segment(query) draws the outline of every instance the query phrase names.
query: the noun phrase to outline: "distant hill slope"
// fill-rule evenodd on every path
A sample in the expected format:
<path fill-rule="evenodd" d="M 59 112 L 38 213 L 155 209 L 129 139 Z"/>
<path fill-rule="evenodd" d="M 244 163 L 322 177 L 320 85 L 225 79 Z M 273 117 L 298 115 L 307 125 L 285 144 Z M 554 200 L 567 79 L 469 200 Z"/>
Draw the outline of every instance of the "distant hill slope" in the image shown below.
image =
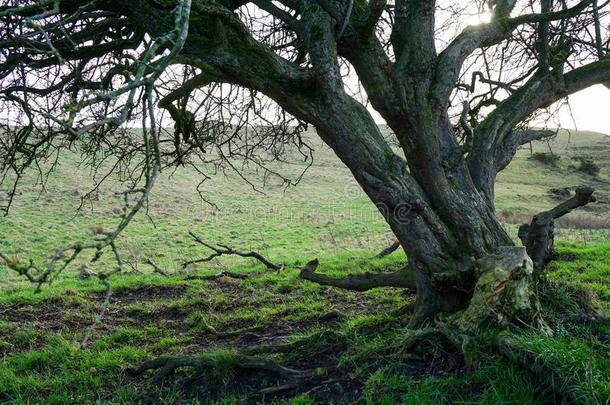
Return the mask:
<path fill-rule="evenodd" d="M 193 230 L 210 242 L 223 242 L 247 249 L 262 249 L 271 256 L 281 260 L 358 251 L 374 251 L 392 242 L 393 236 L 376 208 L 358 186 L 350 172 L 314 134 L 308 134 L 315 148 L 314 163 L 297 187 L 286 187 L 276 175 L 267 175 L 263 186 L 263 172 L 253 166 L 243 168 L 243 173 L 260 188 L 256 191 L 233 172 L 213 176 L 201 186 L 202 195 L 219 208 L 202 201 L 196 190 L 202 178 L 191 168 L 179 168 L 174 174 L 170 169 L 163 172 L 151 195 L 148 211 L 149 217 L 140 214 L 121 237 L 118 244 L 127 261 L 137 262 L 149 257 L 158 257 L 158 263 L 176 265 L 178 258 L 200 256 L 203 249 L 188 242 L 187 230 Z M 76 213 L 81 197 L 93 188 L 92 175 L 89 169 L 77 166 L 78 155 L 62 156 L 57 172 L 48 180 L 45 191 L 41 193 L 35 172 L 30 173 L 22 184 L 10 216 L 0 220 L 0 247 L 9 254 L 16 254 L 46 262 L 50 253 L 59 246 L 78 241 L 91 241 L 92 234 L 115 229 L 122 211 L 123 198 L 115 193 L 127 188 L 111 177 L 80 213 Z M 546 152 L 550 149 L 561 157 L 556 168 L 531 159 L 529 147 L 520 150 L 512 164 L 499 175 L 496 191 L 497 213 L 504 222 L 518 224 L 530 221 L 531 215 L 554 206 L 565 197 L 555 198 L 549 189 L 589 185 L 597 190 L 598 202 L 570 214 L 576 227 L 606 229 L 595 237 L 608 238 L 610 204 L 610 137 L 599 133 L 561 131 L 557 137 L 548 143 L 535 143 L 532 151 Z M 308 164 L 296 154 L 289 159 L 290 163 L 274 163 L 274 170 L 296 178 Z M 593 160 L 602 170 L 594 177 L 571 168 L 578 163 L 571 158 L 585 156 Z M 517 227 L 513 225 L 508 228 L 514 237 Z M 100 171 L 97 177 L 102 177 L 106 172 Z"/>
<path fill-rule="evenodd" d="M 496 204 L 498 212 L 507 211 L 520 211 L 526 213 L 534 213 L 552 206 L 559 200 L 549 190 L 554 189 L 586 185 L 595 188 L 598 199 L 598 203 L 592 204 L 582 209 L 607 216 L 610 212 L 610 136 L 592 132 L 582 132 L 561 130 L 556 137 L 548 142 L 537 142 L 532 144 L 532 151 L 527 145 L 518 152 L 515 158 L 507 168 L 499 174 L 496 189 Z M 574 169 L 580 163 L 574 159 L 580 157 L 591 159 L 600 169 L 599 175 L 593 176 Z M 560 157 L 557 167 L 539 162 L 530 158 L 533 152 L 552 152 Z"/>

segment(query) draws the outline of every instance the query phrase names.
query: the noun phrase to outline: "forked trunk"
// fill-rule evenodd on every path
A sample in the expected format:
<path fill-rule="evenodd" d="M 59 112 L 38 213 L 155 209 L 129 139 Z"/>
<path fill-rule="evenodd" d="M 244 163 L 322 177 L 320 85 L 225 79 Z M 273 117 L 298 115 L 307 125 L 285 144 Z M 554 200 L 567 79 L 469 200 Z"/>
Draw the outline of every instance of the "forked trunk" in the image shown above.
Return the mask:
<path fill-rule="evenodd" d="M 417 301 L 412 323 L 416 324 L 442 313 L 451 313 L 467 307 L 477 280 L 473 265 L 475 260 L 495 252 L 499 246 L 505 246 L 513 244 L 495 217 L 492 206 L 476 188 L 469 174 L 465 160 L 460 154 L 445 154 L 446 161 L 431 161 L 434 157 L 412 150 L 407 153 L 409 164 L 390 149 L 368 111 L 359 104 L 346 97 L 338 102 L 336 98 L 332 103 L 320 104 L 312 114 L 316 119 L 315 125 L 320 136 L 349 168 L 360 185 L 380 211 L 405 250 L 417 287 Z M 440 137 L 453 137 L 447 120 L 444 125 L 439 125 L 434 129 L 445 132 Z"/>

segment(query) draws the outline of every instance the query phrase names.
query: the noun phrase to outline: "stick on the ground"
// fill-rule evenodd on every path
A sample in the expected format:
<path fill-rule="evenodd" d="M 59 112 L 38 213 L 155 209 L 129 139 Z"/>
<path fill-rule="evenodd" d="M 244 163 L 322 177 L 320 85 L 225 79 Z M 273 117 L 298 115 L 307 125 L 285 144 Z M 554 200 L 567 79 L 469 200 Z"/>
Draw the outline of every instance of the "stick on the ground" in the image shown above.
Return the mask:
<path fill-rule="evenodd" d="M 199 243 L 214 251 L 215 252 L 207 256 L 208 257 L 187 261 L 182 264 L 185 269 L 188 265 L 198 263 L 209 261 L 224 254 L 231 255 L 237 255 L 243 257 L 251 257 L 256 259 L 270 269 L 275 270 L 282 270 L 287 267 L 282 264 L 283 263 L 276 264 L 270 261 L 257 252 L 252 251 L 248 252 L 243 252 L 223 244 L 217 244 L 217 248 L 203 241 L 192 232 L 189 230 L 189 234 Z"/>
<path fill-rule="evenodd" d="M 150 259 L 147 259 L 146 263 L 152 266 L 154 271 L 155 272 L 160 274 L 166 277 L 168 277 L 168 274 L 158 267 L 154 261 Z"/>
<path fill-rule="evenodd" d="M 185 277 L 185 280 L 194 280 L 198 279 L 203 280 L 213 280 L 225 277 L 230 278 L 241 279 L 245 279 L 249 277 L 249 276 L 245 274 L 235 273 L 227 271 L 221 271 L 217 273 L 210 275 L 189 275 Z"/>

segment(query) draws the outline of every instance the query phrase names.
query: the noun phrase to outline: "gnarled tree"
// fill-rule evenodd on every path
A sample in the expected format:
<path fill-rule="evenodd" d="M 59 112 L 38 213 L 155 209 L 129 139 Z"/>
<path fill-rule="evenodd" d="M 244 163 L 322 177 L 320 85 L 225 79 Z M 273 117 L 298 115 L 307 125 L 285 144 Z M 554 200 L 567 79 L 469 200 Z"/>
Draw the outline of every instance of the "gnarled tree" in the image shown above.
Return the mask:
<path fill-rule="evenodd" d="M 522 0 L 472 1 L 457 5 L 429 0 L 41 0 L 8 0 L 0 8 L 0 94 L 10 121 L 0 136 L 1 170 L 18 180 L 23 170 L 74 144 L 93 162 L 111 153 L 119 158 L 117 165 L 147 187 L 129 189 L 145 197 L 158 168 L 216 158 L 226 165 L 239 156 L 263 165 L 268 154 L 256 154 L 257 147 L 281 157 L 283 144 L 292 143 L 309 155 L 299 135 L 305 124 L 311 124 L 351 172 L 372 202 L 376 204 L 407 254 L 418 296 L 412 323 L 467 308 L 479 274 L 474 263 L 513 243 L 494 215 L 494 185 L 497 173 L 508 165 L 520 145 L 551 133 L 525 128 L 529 119 L 568 95 L 595 84 L 610 83 L 609 29 L 604 25 L 610 2 L 557 0 Z M 145 131 L 141 139 L 133 136 L 120 125 L 139 116 L 144 104 L 144 122 L 152 123 L 157 108 L 166 110 L 175 122 L 174 131 Z M 366 103 L 382 116 L 400 145 L 400 154 L 384 138 Z M 463 28 L 463 14 L 485 12 L 489 22 Z M 366 94 L 366 101 L 348 90 L 355 79 Z M 100 249 L 111 243 L 122 227 L 94 247 Z M 270 99 L 280 108 L 276 113 L 265 108 Z M 84 246 L 72 247 L 77 254 Z"/>

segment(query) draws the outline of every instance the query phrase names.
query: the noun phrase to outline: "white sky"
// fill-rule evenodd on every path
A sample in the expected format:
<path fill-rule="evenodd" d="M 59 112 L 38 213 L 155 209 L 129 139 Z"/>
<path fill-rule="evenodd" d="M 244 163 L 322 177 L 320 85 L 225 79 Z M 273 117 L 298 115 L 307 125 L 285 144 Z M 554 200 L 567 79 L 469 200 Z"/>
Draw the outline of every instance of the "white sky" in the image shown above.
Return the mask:
<path fill-rule="evenodd" d="M 604 133 L 610 135 L 610 89 L 602 85 L 597 85 L 574 94 L 569 98 L 572 112 L 573 120 L 568 110 L 563 108 L 558 117 L 563 128 L 593 131 Z"/>

